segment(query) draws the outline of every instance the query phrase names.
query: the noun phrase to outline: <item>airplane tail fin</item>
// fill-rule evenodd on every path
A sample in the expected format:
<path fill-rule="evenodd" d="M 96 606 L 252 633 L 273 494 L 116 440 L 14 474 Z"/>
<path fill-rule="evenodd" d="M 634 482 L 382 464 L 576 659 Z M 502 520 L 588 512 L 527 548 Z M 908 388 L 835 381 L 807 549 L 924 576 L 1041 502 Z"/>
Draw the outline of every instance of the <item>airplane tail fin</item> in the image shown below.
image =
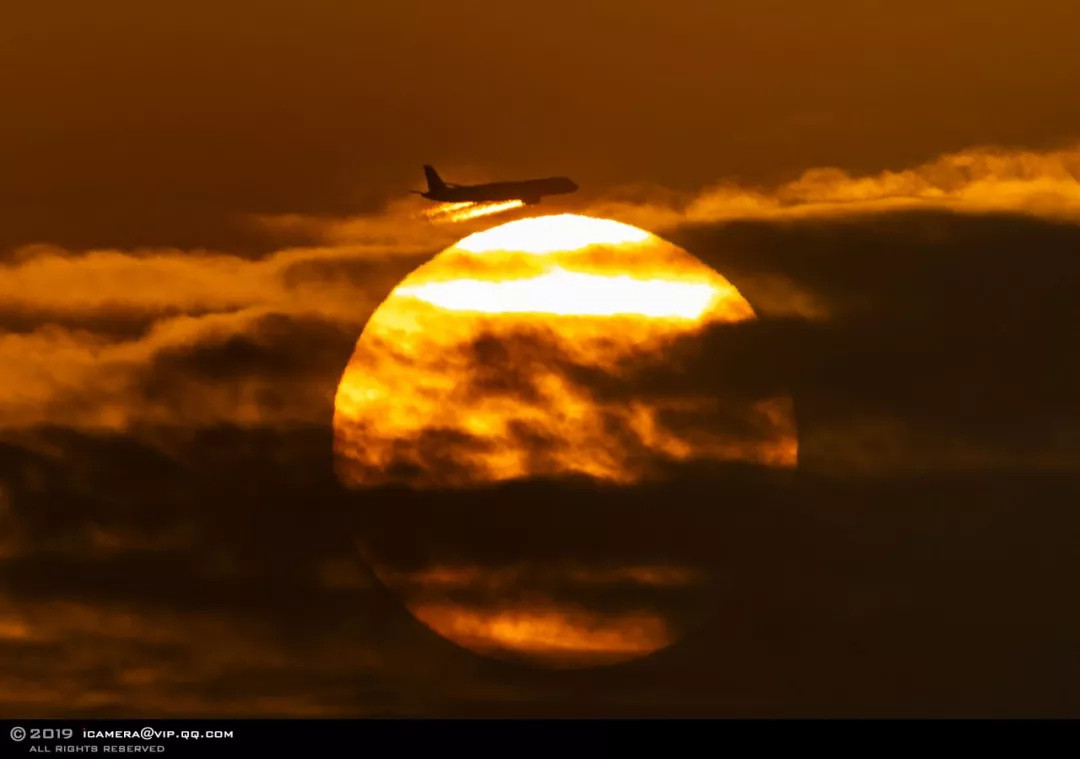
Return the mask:
<path fill-rule="evenodd" d="M 429 165 L 424 165 L 423 168 L 427 180 L 429 192 L 445 189 L 447 187 L 446 183 L 442 180 L 434 168 Z"/>

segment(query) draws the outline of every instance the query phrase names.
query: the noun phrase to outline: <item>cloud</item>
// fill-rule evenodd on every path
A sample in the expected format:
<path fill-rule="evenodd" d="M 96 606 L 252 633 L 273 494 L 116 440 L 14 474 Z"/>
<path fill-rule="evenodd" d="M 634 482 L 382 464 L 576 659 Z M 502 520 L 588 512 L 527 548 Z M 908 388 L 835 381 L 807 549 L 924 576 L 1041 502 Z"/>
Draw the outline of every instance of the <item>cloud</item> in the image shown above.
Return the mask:
<path fill-rule="evenodd" d="M 176 317 L 156 322 L 145 335 L 133 340 L 113 340 L 83 331 L 47 326 L 28 334 L 0 335 L 0 387 L 6 388 L 0 406 L 0 427 L 7 430 L 55 424 L 72 428 L 123 431 L 140 425 L 209 426 L 217 424 L 268 425 L 316 423 L 327 418 L 331 392 L 322 385 L 329 361 L 336 367 L 352 345 L 357 327 L 314 317 L 295 317 L 261 309 L 248 309 L 231 313 Z"/>
<path fill-rule="evenodd" d="M 390 201 L 375 213 L 346 217 L 334 217 L 325 215 L 285 214 L 263 214 L 252 216 L 250 222 L 270 233 L 320 240 L 331 245 L 349 245 L 360 255 L 366 258 L 377 259 L 403 255 L 415 255 L 431 251 L 434 243 L 436 250 L 449 245 L 459 238 L 461 229 L 480 226 L 482 222 L 467 225 L 434 223 L 426 212 L 433 208 L 430 203 L 411 198 Z"/>
<path fill-rule="evenodd" d="M 126 429 L 137 423 L 179 424 L 268 423 L 321 419 L 326 409 L 311 407 L 311 391 L 302 379 L 323 366 L 313 352 L 328 341 L 341 340 L 344 356 L 371 310 L 410 265 L 409 258 L 385 268 L 357 256 L 354 248 L 286 250 L 256 262 L 220 254 L 187 254 L 177 251 L 91 251 L 81 255 L 39 245 L 0 268 L 0 324 L 9 328 L 0 332 L 0 428 L 9 429 L 56 423 L 79 428 Z M 293 361 L 295 378 L 271 377 L 273 361 Z M 306 343 L 307 357 L 276 357 L 274 350 L 294 351 Z M 231 358 L 233 375 L 223 376 L 221 362 Z M 277 395 L 265 387 L 281 379 Z"/>
<path fill-rule="evenodd" d="M 323 422 L 338 372 L 369 314 L 403 275 L 449 241 L 483 224 L 431 225 L 417 218 L 419 204 L 403 199 L 377 213 L 345 220 L 292 215 L 261 218 L 262 225 L 316 237 L 315 245 L 283 249 L 257 260 L 217 252 L 162 249 L 69 251 L 47 245 L 26 246 L 0 268 L 0 388 L 0 428 L 11 430 L 52 423 L 87 429 L 129 430 L 139 425 L 287 424 Z M 820 168 L 772 191 L 720 186 L 683 199 L 658 192 L 655 198 L 595 202 L 586 210 L 662 231 L 724 271 L 765 318 L 843 324 L 870 293 L 839 267 L 862 272 L 864 259 L 880 256 L 882 245 L 908 245 L 914 261 L 927 249 L 949 261 L 957 256 L 942 243 L 951 233 L 947 221 L 881 226 L 889 212 L 965 212 L 988 220 L 1000 212 L 1070 225 L 1080 217 L 1079 148 L 1041 152 L 974 148 L 907 170 L 860 177 Z M 1047 225 L 1029 228 L 1054 247 L 1066 233 Z M 761 246 L 804 246 L 804 255 L 762 250 Z M 802 225 L 785 240 L 776 221 Z M 911 239 L 912 229 L 943 238 Z M 807 232 L 827 228 L 846 238 Z M 923 276 L 934 287 L 934 273 Z"/>
<path fill-rule="evenodd" d="M 315 423 L 324 420 L 338 369 L 371 311 L 409 270 L 458 236 L 487 224 L 432 225 L 416 217 L 422 205 L 405 199 L 367 216 L 342 219 L 293 215 L 260 218 L 266 228 L 314 237 L 314 245 L 284 249 L 256 260 L 220 252 L 161 249 L 68 251 L 49 245 L 27 246 L 0 267 L 0 372 L 0 429 L 56 424 L 116 431 L 144 424 L 182 425 Z M 861 272 L 863 259 L 880 255 L 881 245 L 908 244 L 917 259 L 925 248 L 951 261 L 956 255 L 932 238 L 913 240 L 903 227 L 879 225 L 891 212 L 963 212 L 990 220 L 1000 212 L 1070 225 L 1080 218 L 1080 148 L 1040 152 L 982 148 L 949 155 L 912 169 L 859 177 L 828 169 L 813 169 L 794 182 L 769 190 L 718 186 L 689 197 L 647 192 L 633 200 L 593 202 L 585 211 L 660 230 L 722 270 L 765 318 L 844 324 L 864 288 L 835 265 Z M 799 233 L 783 240 L 776 222 L 797 223 L 804 232 L 824 223 L 844 240 Z M 760 250 L 762 245 L 794 246 L 810 246 L 802 257 Z M 948 238 L 948 222 L 908 225 Z M 309 338 L 314 351 L 307 360 L 301 355 Z M 272 367 L 294 370 L 291 380 Z M 1034 231 L 1045 236 L 1055 227 L 1041 226 Z M 230 377 L 220 370 L 226 364 L 236 367 Z"/>
<path fill-rule="evenodd" d="M 20 250 L 16 259 L 0 267 L 0 318 L 9 314 L 31 314 L 42 320 L 68 315 L 115 314 L 136 318 L 231 311 L 256 307 L 290 313 L 316 313 L 360 320 L 374 304 L 370 299 L 380 285 L 392 287 L 395 273 L 422 260 L 415 251 L 394 267 L 381 267 L 361 249 L 352 247 L 286 249 L 259 260 L 249 260 L 225 254 L 163 250 L 71 252 L 41 245 Z M 362 277 L 366 285 L 359 293 L 355 283 Z"/>
<path fill-rule="evenodd" d="M 858 216 L 894 211 L 939 210 L 976 214 L 1009 213 L 1073 222 L 1080 221 L 1080 146 L 1044 152 L 998 148 L 975 148 L 951 154 L 912 168 L 857 177 L 835 168 L 817 168 L 806 171 L 800 178 L 774 188 L 749 188 L 723 182 L 693 195 L 674 199 L 659 193 L 643 200 L 601 201 L 590 207 L 591 212 L 660 232 L 684 225 L 747 220 L 784 220 Z"/>
<path fill-rule="evenodd" d="M 1077 362 L 1074 343 L 1080 233 L 1074 208 L 1075 152 L 978 151 L 866 179 L 819 171 L 781 188 L 611 202 L 611 216 L 656 230 L 726 275 L 761 317 L 712 346 L 710 363 L 675 351 L 685 376 L 649 372 L 647 362 L 627 367 L 641 392 L 683 392 L 690 380 L 790 392 L 799 424 L 800 468 L 770 489 L 736 469 L 685 467 L 674 487 L 596 490 L 579 481 L 521 483 L 478 493 L 381 490 L 344 497 L 331 470 L 329 415 L 336 386 L 366 318 L 405 273 L 470 226 L 416 227 L 406 205 L 356 220 L 299 219 L 314 242 L 254 259 L 217 252 L 26 249 L 0 267 L 0 657 L 7 710 L 28 715 L 601 715 L 951 712 L 959 703 L 1018 713 L 1075 709 L 1070 663 L 1077 643 L 1067 580 L 1076 576 Z M 372 577 L 356 554 L 361 536 L 366 557 L 428 590 L 428 601 L 466 603 L 466 635 L 510 635 L 530 620 L 540 633 L 603 619 L 572 615 L 600 601 L 620 614 L 639 612 L 650 593 L 704 592 L 714 621 L 651 658 L 592 673 L 547 673 L 481 660 L 455 648 L 414 620 Z M 508 586 L 534 590 L 576 609 L 524 599 L 502 616 L 493 604 Z M 527 393 L 529 383 L 512 372 L 480 372 L 491 392 Z M 493 345 L 475 343 L 480 368 L 503 361 Z M 615 387 L 592 385 L 612 405 L 623 401 Z M 431 456 L 448 447 L 435 435 Z"/>

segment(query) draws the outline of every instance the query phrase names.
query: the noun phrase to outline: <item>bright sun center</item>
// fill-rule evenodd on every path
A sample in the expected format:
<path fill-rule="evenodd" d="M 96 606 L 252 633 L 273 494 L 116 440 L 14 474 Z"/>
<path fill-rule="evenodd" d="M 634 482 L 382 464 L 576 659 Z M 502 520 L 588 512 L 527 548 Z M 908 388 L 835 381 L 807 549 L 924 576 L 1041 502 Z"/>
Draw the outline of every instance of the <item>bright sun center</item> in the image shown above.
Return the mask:
<path fill-rule="evenodd" d="M 499 281 L 464 279 L 397 288 L 396 295 L 414 297 L 447 310 L 492 313 L 524 313 L 593 316 L 621 314 L 688 319 L 699 319 L 720 292 L 713 284 L 657 279 L 637 279 L 625 274 L 617 276 L 577 273 L 554 266 L 549 273 L 532 278 Z"/>

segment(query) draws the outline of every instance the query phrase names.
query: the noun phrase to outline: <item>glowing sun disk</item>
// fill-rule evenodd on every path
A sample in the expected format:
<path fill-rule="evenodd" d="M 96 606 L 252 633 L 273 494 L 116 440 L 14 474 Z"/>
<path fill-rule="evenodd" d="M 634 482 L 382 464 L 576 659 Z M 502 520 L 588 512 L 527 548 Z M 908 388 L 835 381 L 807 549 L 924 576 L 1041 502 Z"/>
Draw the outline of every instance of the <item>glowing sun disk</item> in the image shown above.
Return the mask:
<path fill-rule="evenodd" d="M 413 297 L 447 310 L 489 313 L 538 313 L 560 315 L 599 316 L 629 314 L 665 318 L 699 319 L 721 292 L 713 284 L 660 279 L 639 279 L 626 275 L 609 276 L 574 272 L 555 266 L 551 271 L 538 277 L 497 281 L 470 279 L 459 279 L 398 288 L 395 294 Z"/>
<path fill-rule="evenodd" d="M 357 508 L 371 508 L 373 530 L 361 539 L 373 570 L 384 584 L 400 593 L 411 614 L 437 633 L 480 654 L 558 668 L 610 664 L 640 657 L 673 643 L 692 619 L 688 601 L 708 592 L 712 573 L 698 562 L 703 530 L 714 529 L 711 512 L 743 497 L 742 472 L 795 467 L 798 445 L 792 403 L 768 382 L 759 387 L 745 380 L 756 375 L 743 324 L 758 317 L 731 282 L 692 255 L 653 234 L 613 221 L 568 214 L 521 219 L 466 237 L 419 267 L 396 287 L 365 325 L 335 397 L 334 439 L 337 474 L 348 490 L 392 489 L 358 498 Z M 644 521 L 641 483 L 675 483 Z M 515 540 L 520 525 L 529 529 L 528 547 L 502 555 L 507 539 Z M 614 540 L 623 519 L 637 523 L 624 547 Z M 688 488 L 678 480 L 715 476 L 718 486 Z M 488 485 L 540 479 L 540 489 Z M 734 472 L 736 486 L 729 495 L 721 487 L 727 472 Z M 643 554 L 671 557 L 659 564 L 641 562 Z M 701 504 L 682 504 L 693 491 L 705 497 Z M 402 493 L 401 488 L 430 491 L 417 499 Z M 451 208 L 450 213 L 476 213 L 481 206 Z"/>

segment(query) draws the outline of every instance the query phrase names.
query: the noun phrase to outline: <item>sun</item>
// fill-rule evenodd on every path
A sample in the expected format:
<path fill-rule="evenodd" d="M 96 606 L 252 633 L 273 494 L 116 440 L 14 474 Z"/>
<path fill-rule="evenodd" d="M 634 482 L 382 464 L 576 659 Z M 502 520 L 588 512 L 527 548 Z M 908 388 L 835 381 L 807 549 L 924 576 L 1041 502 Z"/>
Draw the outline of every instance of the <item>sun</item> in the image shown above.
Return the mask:
<path fill-rule="evenodd" d="M 406 277 L 369 319 L 340 383 L 335 400 L 335 451 L 338 476 L 348 489 L 407 488 L 418 492 L 469 493 L 512 482 L 588 483 L 624 489 L 677 477 L 680 467 L 733 464 L 782 469 L 796 465 L 797 445 L 790 397 L 721 392 L 713 379 L 724 371 L 708 364 L 702 348 L 757 318 L 752 307 L 723 276 L 681 249 L 641 229 L 611 220 L 565 214 L 516 220 L 464 238 Z M 571 561 L 529 556 L 495 560 L 432 547 L 429 555 L 403 562 L 374 556 L 376 573 L 403 594 L 412 613 L 440 634 L 475 651 L 561 666 L 624 660 L 659 649 L 677 637 L 670 621 L 657 608 L 630 606 L 601 613 L 551 590 L 588 587 L 591 596 L 607 585 L 648 588 L 648 594 L 700 582 L 696 569 L 651 561 L 595 566 L 586 558 Z M 468 601 L 478 594 L 489 601 Z"/>
<path fill-rule="evenodd" d="M 685 252 L 641 229 L 613 221 L 569 214 L 521 219 L 467 237 L 409 275 L 370 318 L 337 391 L 334 423 L 340 475 L 349 486 L 404 484 L 419 487 L 457 486 L 528 477 L 577 473 L 624 484 L 649 476 L 652 464 L 696 458 L 794 464 L 795 450 L 790 423 L 767 398 L 739 411 L 752 419 L 752 434 L 737 436 L 708 424 L 716 399 L 708 394 L 635 393 L 631 383 L 618 398 L 606 399 L 593 392 L 583 375 L 621 380 L 645 363 L 663 363 L 665 351 L 716 325 L 755 319 L 751 306 L 725 278 Z M 696 413 L 705 424 L 687 424 L 686 415 Z"/>

